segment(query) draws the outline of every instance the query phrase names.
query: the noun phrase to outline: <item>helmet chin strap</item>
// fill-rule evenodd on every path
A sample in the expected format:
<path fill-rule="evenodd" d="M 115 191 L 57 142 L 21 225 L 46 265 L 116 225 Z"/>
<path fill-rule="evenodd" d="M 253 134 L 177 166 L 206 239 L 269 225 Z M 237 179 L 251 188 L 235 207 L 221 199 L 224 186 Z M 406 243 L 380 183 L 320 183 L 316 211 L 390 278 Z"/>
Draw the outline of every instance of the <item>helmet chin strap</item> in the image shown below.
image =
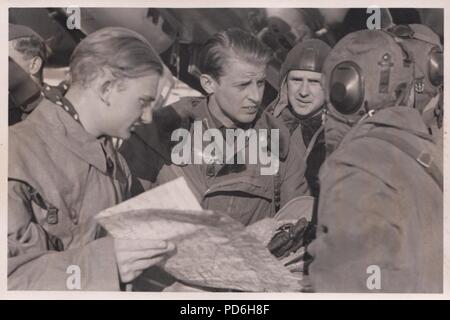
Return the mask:
<path fill-rule="evenodd" d="M 394 104 L 395 107 L 400 106 L 409 106 L 408 101 L 410 98 L 411 94 L 415 95 L 414 86 L 415 81 L 414 74 L 413 75 L 413 79 L 405 86 L 407 87 L 400 88 L 400 90 L 399 94 L 398 94 Z M 416 107 L 414 106 L 415 102 L 415 99 L 411 102 L 414 104 L 410 107 Z"/>

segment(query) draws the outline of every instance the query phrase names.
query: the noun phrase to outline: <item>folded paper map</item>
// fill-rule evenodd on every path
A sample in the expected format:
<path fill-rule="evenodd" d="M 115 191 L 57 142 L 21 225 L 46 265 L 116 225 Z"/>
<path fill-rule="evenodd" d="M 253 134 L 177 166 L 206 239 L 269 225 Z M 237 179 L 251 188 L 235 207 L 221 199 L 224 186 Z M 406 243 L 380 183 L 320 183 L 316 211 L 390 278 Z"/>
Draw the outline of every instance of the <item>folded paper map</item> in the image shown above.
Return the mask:
<path fill-rule="evenodd" d="M 276 292 L 297 291 L 302 290 L 298 279 L 285 268 L 281 262 L 271 255 L 264 244 L 241 224 L 227 215 L 222 213 L 202 209 L 183 178 L 179 178 L 142 194 L 134 198 L 101 212 L 97 217 L 99 223 L 115 237 L 119 238 L 142 239 L 158 239 L 175 241 L 177 248 L 177 253 L 166 262 L 164 269 L 179 280 L 192 285 L 231 290 L 259 292 Z"/>

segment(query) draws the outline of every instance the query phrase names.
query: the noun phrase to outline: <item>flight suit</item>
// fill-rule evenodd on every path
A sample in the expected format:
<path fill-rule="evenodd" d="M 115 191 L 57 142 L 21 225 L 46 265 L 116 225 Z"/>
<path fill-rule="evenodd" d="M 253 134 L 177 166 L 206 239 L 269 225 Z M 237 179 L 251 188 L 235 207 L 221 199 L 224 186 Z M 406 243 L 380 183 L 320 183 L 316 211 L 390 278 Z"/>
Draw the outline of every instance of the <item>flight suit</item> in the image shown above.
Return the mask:
<path fill-rule="evenodd" d="M 9 128 L 8 214 L 8 289 L 64 290 L 69 289 L 66 282 L 74 270 L 80 274 L 80 290 L 119 290 L 119 279 L 112 238 L 105 237 L 105 232 L 96 222 L 94 218 L 97 213 L 124 200 L 129 197 L 130 175 L 125 162 L 113 148 L 109 139 L 98 139 L 86 132 L 78 121 L 77 115 L 66 112 L 64 102 L 44 99 L 27 119 Z"/>

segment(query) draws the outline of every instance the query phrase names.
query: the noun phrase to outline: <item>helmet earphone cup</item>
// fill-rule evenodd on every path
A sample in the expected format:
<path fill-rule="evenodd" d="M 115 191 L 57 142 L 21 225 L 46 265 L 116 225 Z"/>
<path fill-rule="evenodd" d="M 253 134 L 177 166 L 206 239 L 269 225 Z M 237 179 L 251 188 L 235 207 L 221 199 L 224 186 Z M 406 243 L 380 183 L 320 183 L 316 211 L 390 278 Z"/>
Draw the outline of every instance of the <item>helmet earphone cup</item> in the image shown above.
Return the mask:
<path fill-rule="evenodd" d="M 427 75 L 430 82 L 433 86 L 438 87 L 442 86 L 443 82 L 443 52 L 440 48 L 436 46 L 431 49 L 428 60 L 427 65 Z"/>
<path fill-rule="evenodd" d="M 331 73 L 330 88 L 330 100 L 338 112 L 344 114 L 351 114 L 360 109 L 364 98 L 364 82 L 361 70 L 356 63 L 349 61 L 344 61 L 335 66 L 335 67 Z"/>

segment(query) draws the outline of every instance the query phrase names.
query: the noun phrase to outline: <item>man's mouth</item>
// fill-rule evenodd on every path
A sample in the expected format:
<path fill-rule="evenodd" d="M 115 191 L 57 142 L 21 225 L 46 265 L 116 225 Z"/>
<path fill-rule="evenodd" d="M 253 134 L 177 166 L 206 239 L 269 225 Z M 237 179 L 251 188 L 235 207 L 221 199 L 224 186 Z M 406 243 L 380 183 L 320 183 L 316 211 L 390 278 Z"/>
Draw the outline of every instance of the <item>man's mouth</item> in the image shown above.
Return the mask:
<path fill-rule="evenodd" d="M 307 105 L 312 103 L 312 101 L 304 100 L 297 99 L 297 100 L 300 104 Z"/>
<path fill-rule="evenodd" d="M 250 113 L 256 113 L 258 110 L 258 106 L 244 106 L 243 109 Z"/>

